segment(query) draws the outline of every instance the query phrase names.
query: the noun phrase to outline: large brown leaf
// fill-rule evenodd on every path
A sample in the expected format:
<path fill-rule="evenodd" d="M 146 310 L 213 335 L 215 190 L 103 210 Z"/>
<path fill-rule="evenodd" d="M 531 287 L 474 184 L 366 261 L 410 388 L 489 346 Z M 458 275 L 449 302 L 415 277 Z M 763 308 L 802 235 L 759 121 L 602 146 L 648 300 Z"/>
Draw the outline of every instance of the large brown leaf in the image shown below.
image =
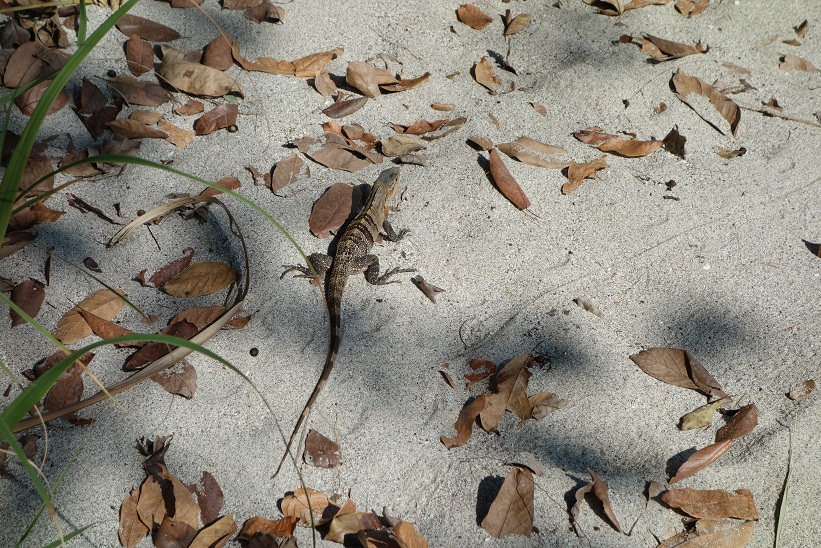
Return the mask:
<path fill-rule="evenodd" d="M 346 76 L 346 80 L 347 84 L 358 90 L 365 96 L 370 98 L 374 98 L 382 94 L 380 91 L 375 67 L 367 63 L 358 61 L 351 61 L 347 63 Z"/>
<path fill-rule="evenodd" d="M 167 42 L 175 40 L 182 37 L 176 30 L 151 20 L 130 14 L 126 14 L 121 17 L 115 26 L 126 36 L 129 37 L 135 34 L 148 41 L 153 42 Z"/>
<path fill-rule="evenodd" d="M 748 404 L 737 411 L 726 425 L 723 426 L 716 432 L 715 441 L 720 442 L 727 440 L 736 440 L 746 435 L 754 429 L 757 424 L 757 408 L 755 404 Z"/>
<path fill-rule="evenodd" d="M 489 508 L 487 516 L 481 521 L 481 527 L 495 538 L 501 538 L 513 534 L 523 535 L 529 537 L 533 530 L 534 502 L 534 483 L 531 471 L 527 468 L 521 469 L 517 467 L 508 474 L 499 492 Z"/>
<path fill-rule="evenodd" d="M 499 144 L 498 150 L 515 159 L 527 164 L 541 167 L 562 169 L 568 166 L 570 162 L 562 162 L 552 159 L 551 156 L 567 152 L 565 148 L 547 144 L 525 136 L 521 136 L 512 142 Z"/>
<path fill-rule="evenodd" d="M 665 348 L 655 347 L 633 355 L 629 358 L 646 373 L 665 383 L 702 392 L 709 397 L 711 402 L 720 399 L 728 397 L 721 386 L 703 366 L 703 365 L 686 350 L 674 348 Z"/>
<path fill-rule="evenodd" d="M 501 79 L 496 74 L 493 65 L 487 57 L 484 57 L 475 64 L 473 71 L 474 77 L 477 82 L 489 90 L 490 94 L 496 95 L 495 87 L 503 83 Z"/>
<path fill-rule="evenodd" d="M 499 191 L 519 209 L 526 209 L 530 207 L 531 203 L 523 190 L 509 171 L 505 165 L 498 151 L 494 148 L 489 151 L 489 166 L 491 175 Z"/>
<path fill-rule="evenodd" d="M 153 285 L 158 288 L 162 287 L 163 285 L 189 267 L 194 257 L 195 251 L 189 247 L 183 250 L 183 257 L 173 260 L 162 267 L 150 277 L 148 281 Z"/>
<path fill-rule="evenodd" d="M 697 94 L 708 99 L 713 106 L 719 113 L 729 124 L 733 137 L 737 137 L 739 124 L 741 119 L 741 112 L 739 106 L 726 97 L 713 86 L 698 78 L 687 75 L 679 69 L 674 75 L 671 81 L 674 90 L 678 98 L 698 112 L 687 100 L 687 96 L 693 93 Z"/>
<path fill-rule="evenodd" d="M 684 489 L 672 489 L 664 493 L 661 498 L 666 504 L 695 518 L 722 519 L 727 518 L 750 519 L 759 519 L 760 515 L 755 506 L 753 494 L 749 490 L 743 489 L 736 490 L 734 494 L 720 490 L 699 490 L 683 488 Z"/>
<path fill-rule="evenodd" d="M 238 105 L 234 103 L 224 103 L 203 114 L 203 116 L 196 121 L 194 125 L 196 135 L 206 135 L 225 128 L 236 126 L 238 113 Z"/>
<path fill-rule="evenodd" d="M 195 263 L 165 284 L 162 289 L 171 296 L 186 298 L 193 298 L 213 294 L 229 286 L 236 280 L 237 274 L 235 270 L 225 263 L 204 261 Z"/>
<path fill-rule="evenodd" d="M 606 156 L 603 156 L 597 160 L 585 163 L 579 163 L 571 162 L 567 172 L 568 182 L 562 185 L 561 189 L 561 193 L 565 195 L 578 189 L 581 185 L 584 179 L 595 177 L 597 171 L 608 167 Z"/>
<path fill-rule="evenodd" d="M 11 301 L 18 306 L 27 314 L 33 318 L 37 316 L 44 301 L 45 295 L 45 290 L 42 284 L 30 278 L 28 278 L 14 287 L 10 297 Z M 14 327 L 26 323 L 25 319 L 10 308 L 11 327 Z"/>
<path fill-rule="evenodd" d="M 120 512 L 118 537 L 122 546 L 126 548 L 136 548 L 137 544 L 149 533 L 149 529 L 141 521 L 137 513 L 137 504 L 140 493 L 138 489 L 132 489 L 131 493 L 123 501 L 121 505 Z"/>
<path fill-rule="evenodd" d="M 92 330 L 79 312 L 81 308 L 106 320 L 112 320 L 124 307 L 126 302 L 122 299 L 127 295 L 120 289 L 113 290 L 103 289 L 94 293 L 83 300 L 61 317 L 52 334 L 64 344 L 68 345 L 92 334 Z"/>
<path fill-rule="evenodd" d="M 472 4 L 462 4 L 456 11 L 458 20 L 474 29 L 479 30 L 483 29 L 491 23 L 493 19 L 476 6 Z"/>
<path fill-rule="evenodd" d="M 160 105 L 169 100 L 169 98 L 162 86 L 154 82 L 144 81 L 140 81 L 131 76 L 117 76 L 108 81 L 108 87 L 114 95 L 120 97 L 125 100 L 127 104 L 155 107 Z"/>
<path fill-rule="evenodd" d="M 292 537 L 299 518 L 294 516 L 287 516 L 276 520 L 272 520 L 259 516 L 254 516 L 245 522 L 238 536 L 239 540 L 248 540 L 260 533 L 264 533 L 273 537 Z"/>
<path fill-rule="evenodd" d="M 203 519 L 203 523 L 210 523 L 198 532 L 188 548 L 221 548 L 226 545 L 232 535 L 236 532 L 238 528 L 233 516 L 231 514 L 221 517 L 215 521 L 209 522 Z"/>
<path fill-rule="evenodd" d="M 189 400 L 195 395 L 197 386 L 197 375 L 196 370 L 190 363 L 184 362 L 161 372 L 151 377 L 151 380 L 160 385 L 163 389 L 171 394 L 178 395 Z"/>
<path fill-rule="evenodd" d="M 671 485 L 689 477 L 702 470 L 714 462 L 730 449 L 733 443 L 732 438 L 724 441 L 714 443 L 693 453 L 678 469 L 675 475 L 669 482 Z"/>
<path fill-rule="evenodd" d="M 313 54 L 291 61 L 285 61 L 264 57 L 260 57 L 254 61 L 250 61 L 241 56 L 238 45 L 235 40 L 232 51 L 235 60 L 246 70 L 301 77 L 314 77 L 336 56 L 344 53 L 344 49 L 340 48 Z"/>
<path fill-rule="evenodd" d="M 153 69 L 153 61 L 154 57 L 152 44 L 141 39 L 139 35 L 133 34 L 126 43 L 126 55 L 128 70 L 135 76 L 139 76 Z"/>
<path fill-rule="evenodd" d="M 242 88 L 234 78 L 215 68 L 200 64 L 186 61 L 182 52 L 167 46 L 161 46 L 163 57 L 162 64 L 158 72 L 159 76 L 170 85 L 181 91 L 198 95 L 211 96 L 221 96 L 231 93 L 236 93 L 243 97 Z"/>
<path fill-rule="evenodd" d="M 599 501 L 602 505 L 602 509 L 610 522 L 611 526 L 617 531 L 621 532 L 621 528 L 612 509 L 609 498 L 607 482 L 601 479 L 592 468 L 588 468 L 588 473 L 591 475 L 592 481 L 577 490 L 575 496 L 575 502 L 571 510 L 571 516 L 575 524 L 576 519 L 581 509 L 580 506 L 588 493 L 592 493 Z"/>
<path fill-rule="evenodd" d="M 362 194 L 358 187 L 353 187 L 340 183 L 335 183 L 314 203 L 309 220 L 309 226 L 311 233 L 320 238 L 328 237 L 342 226 L 357 210 L 362 200 Z"/>
<path fill-rule="evenodd" d="M 449 438 L 445 436 L 440 437 L 441 442 L 449 449 L 464 445 L 470 438 L 472 434 L 474 422 L 486 405 L 488 394 L 481 394 L 468 405 L 465 406 L 460 413 L 454 425 L 456 432 L 456 436 Z"/>
<path fill-rule="evenodd" d="M 534 359 L 531 354 L 525 353 L 511 360 L 497 373 L 496 378 L 497 392 L 488 394 L 485 407 L 480 414 L 479 419 L 483 429 L 487 431 L 496 431 L 498 423 L 505 410 L 509 410 L 515 414 L 523 421 L 532 417 L 532 406 L 526 393 L 531 374 L 528 368 L 534 364 Z"/>

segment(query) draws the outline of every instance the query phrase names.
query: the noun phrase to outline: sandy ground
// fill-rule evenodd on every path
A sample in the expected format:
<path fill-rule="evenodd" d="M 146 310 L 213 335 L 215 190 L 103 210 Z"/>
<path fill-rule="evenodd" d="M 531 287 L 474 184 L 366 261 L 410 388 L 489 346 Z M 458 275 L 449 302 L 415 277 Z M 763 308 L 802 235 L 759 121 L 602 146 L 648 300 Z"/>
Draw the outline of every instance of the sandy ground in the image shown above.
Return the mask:
<path fill-rule="evenodd" d="M 457 103 L 449 117 L 467 116 L 463 129 L 429 145 L 429 165 L 402 167 L 402 198 L 392 223 L 412 232 L 405 241 L 376 247 L 383 265 L 412 268 L 445 291 L 434 306 L 403 275 L 401 283 L 374 289 L 358 278 L 349 283 L 344 305 L 344 338 L 336 368 L 308 423 L 341 444 L 345 463 L 333 471 L 304 466 L 306 485 L 413 522 L 431 546 L 652 546 L 681 528 L 680 516 L 643 497 L 648 480 L 662 481 L 695 448 L 711 444 L 715 430 L 680 432 L 677 418 L 705 402 L 701 395 L 663 384 L 640 371 L 627 357 L 648 346 L 688 348 L 733 395 L 757 404 L 760 425 L 709 468 L 680 484 L 697 489 L 750 489 L 762 514 L 750 546 L 773 546 L 775 507 L 785 479 L 792 435 L 792 472 L 783 546 L 811 546 L 819 536 L 819 396 L 793 402 L 784 395 L 794 383 L 819 376 L 821 321 L 818 298 L 821 263 L 801 241 L 821 241 L 818 157 L 821 129 L 744 110 L 737 138 L 720 134 L 674 96 L 667 83 L 677 67 L 710 83 L 729 74 L 724 62 L 746 67 L 752 88 L 734 98 L 757 106 L 773 97 L 793 116 L 817 122 L 821 73 L 779 71 L 779 56 L 794 52 L 821 67 L 821 26 L 815 1 L 717 1 L 703 14 L 688 20 L 669 6 L 638 9 L 619 18 L 603 17 L 581 2 L 475 2 L 495 19 L 481 32 L 456 21 L 457 1 L 290 2 L 284 25 L 255 24 L 209 0 L 203 7 L 223 29 L 238 37 L 245 55 L 289 59 L 340 46 L 346 52 L 328 66 L 331 73 L 343 75 L 347 61 L 393 56 L 390 69 L 411 77 L 430 71 L 431 79 L 419 89 L 379 97 L 347 119 L 384 138 L 392 134 L 389 124 L 444 117 L 430 103 Z M 300 485 L 292 464 L 270 480 L 284 446 L 259 398 L 239 376 L 196 355 L 199 389 L 191 402 L 173 397 L 148 382 L 118 397 L 124 410 L 105 404 L 82 413 L 98 420 L 84 429 L 57 423 L 49 431 L 45 474 L 53 483 L 71 457 L 75 458 L 55 497 L 64 530 L 92 524 L 73 546 L 116 546 L 119 504 L 144 477 L 133 441 L 140 436 L 175 434 L 166 460 L 173 474 L 190 483 L 208 469 L 225 492 L 225 509 L 241 522 L 254 515 L 277 517 L 277 499 Z M 145 140 L 141 155 L 212 180 L 231 175 L 243 180 L 242 192 L 280 220 L 307 252 L 326 251 L 328 242 L 311 237 L 306 223 L 313 202 L 331 183 L 370 183 L 387 164 L 351 174 L 311 164 L 312 177 L 282 198 L 252 184 L 246 165 L 265 170 L 292 151 L 281 146 L 298 136 L 320 136 L 327 101 L 303 79 L 245 72 L 230 69 L 247 93 L 240 107 L 239 132 L 205 136 L 183 151 L 161 140 Z M 228 200 L 249 243 L 252 281 L 246 307 L 257 315 L 246 329 L 221 333 L 207 345 L 245 372 L 267 397 L 288 433 L 319 375 L 326 348 L 326 319 L 321 292 L 302 280 L 279 279 L 280 265 L 298 262 L 300 257 L 280 234 L 249 208 Z M 148 312 L 167 319 L 184 305 L 130 281 L 143 268 L 153 271 L 191 245 L 201 259 L 239 261 L 239 247 L 218 215 L 206 226 L 173 218 L 110 250 L 103 245 L 116 229 L 93 216 L 80 214 L 57 195 L 48 204 L 67 212 L 59 222 L 37 228 L 40 241 L 76 263 L 92 255 L 110 284 L 123 288 Z M 525 135 L 568 149 L 567 160 L 592 161 L 601 153 L 573 139 L 570 133 L 593 125 L 661 138 L 675 125 L 687 139 L 685 161 L 662 150 L 646 158 L 607 157 L 610 167 L 565 197 L 561 172 L 506 161 L 534 205 L 527 212 L 518 211 L 490 184 L 466 138 L 479 133 L 501 143 Z M 570 404 L 540 421 L 502 420 L 499 436 L 477 431 L 466 446 L 447 451 L 441 443 L 469 396 L 461 379 L 470 358 L 504 361 L 532 349 L 550 360 L 533 371 L 531 390 L 553 390 Z M 534 454 L 547 471 L 536 479 L 534 535 L 494 540 L 477 525 L 477 512 L 510 469 L 503 464 L 525 450 Z M 129 220 L 174 192 L 200 192 L 194 182 L 131 166 L 120 177 L 73 186 L 74 192 L 110 211 L 116 200 Z M 492 96 L 474 81 L 469 70 L 483 55 L 506 53 L 501 12 L 532 13 L 533 23 L 513 39 L 510 60 L 519 75 L 496 71 L 517 90 Z M 571 531 L 566 502 L 587 477 L 588 466 L 609 482 L 614 513 L 633 536 L 620 535 L 585 506 L 579 518 L 582 539 Z M 0 545 L 16 542 L 40 502 L 15 464 L 13 479 L 0 481 Z M 39 320 L 50 328 L 66 309 L 99 287 L 57 260 Z M 185 36 L 173 45 L 184 50 L 201 47 L 217 34 L 203 15 L 147 1 L 133 12 L 172 25 Z M 709 54 L 653 65 L 634 45 L 618 44 L 619 35 L 645 33 L 711 47 Z M 30 327 L 2 332 L 1 360 L 16 372 L 52 352 Z M 76 76 L 100 80 L 110 68 L 125 73 L 120 34 L 114 32 Z M 42 278 L 43 249 L 29 247 L 2 262 L 4 276 Z M 68 131 L 79 149 L 94 143 L 69 107 L 48 119 L 43 136 Z M 109 382 L 119 378 L 124 352 L 108 350 L 95 359 L 96 372 Z M 56 538 L 54 524 L 44 516 L 25 545 L 42 545 Z M 794 38 L 793 28 L 807 18 L 811 29 L 799 48 L 776 41 L 756 49 L 770 37 Z M 716 146 L 748 149 L 745 156 L 724 160 L 713 151 Z M 571 302 L 585 295 L 604 312 L 601 319 Z M 444 362 L 457 383 L 455 391 L 437 373 Z M 180 125 L 192 122 L 173 115 L 168 102 L 159 109 Z M 298 530 L 299 546 L 310 545 L 309 530 Z M 532 100 L 548 108 L 544 117 L 529 107 Z M 662 101 L 669 107 L 658 115 L 651 109 Z M 123 321 L 139 328 L 135 313 Z"/>

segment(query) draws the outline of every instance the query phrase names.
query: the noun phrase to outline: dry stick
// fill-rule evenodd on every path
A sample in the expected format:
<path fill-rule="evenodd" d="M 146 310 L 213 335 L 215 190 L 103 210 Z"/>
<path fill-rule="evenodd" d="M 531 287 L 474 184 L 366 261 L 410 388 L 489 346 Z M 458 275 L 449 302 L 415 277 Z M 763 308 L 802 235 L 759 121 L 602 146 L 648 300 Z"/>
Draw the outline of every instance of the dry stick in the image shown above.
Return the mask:
<path fill-rule="evenodd" d="M 757 107 L 757 106 L 735 101 L 737 105 L 743 108 L 754 111 L 788 120 L 797 122 L 820 128 L 821 128 L 821 124 L 786 114 L 783 113 L 772 107 L 766 106 Z"/>

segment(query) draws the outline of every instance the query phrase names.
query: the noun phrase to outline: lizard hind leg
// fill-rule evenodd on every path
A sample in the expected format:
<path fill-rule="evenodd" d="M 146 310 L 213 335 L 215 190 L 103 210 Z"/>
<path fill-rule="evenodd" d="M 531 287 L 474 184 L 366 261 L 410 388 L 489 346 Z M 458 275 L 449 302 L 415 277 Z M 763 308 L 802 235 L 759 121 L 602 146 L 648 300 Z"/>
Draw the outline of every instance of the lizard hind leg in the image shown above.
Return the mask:
<path fill-rule="evenodd" d="M 373 285 L 384 285 L 392 283 L 399 283 L 399 280 L 390 280 L 391 277 L 399 273 L 416 272 L 416 269 L 410 268 L 403 268 L 397 267 L 389 270 L 380 276 L 379 273 L 379 259 L 374 255 L 367 256 L 372 259 L 368 267 L 364 272 L 364 276 L 368 282 Z"/>
<path fill-rule="evenodd" d="M 286 274 L 295 271 L 301 273 L 295 275 L 296 278 L 310 278 L 315 285 L 320 285 L 324 278 L 326 273 L 330 268 L 332 262 L 332 258 L 326 254 L 318 253 L 313 253 L 308 258 L 313 269 L 303 265 L 281 265 L 285 269 L 281 274 L 280 279 L 284 278 Z"/>

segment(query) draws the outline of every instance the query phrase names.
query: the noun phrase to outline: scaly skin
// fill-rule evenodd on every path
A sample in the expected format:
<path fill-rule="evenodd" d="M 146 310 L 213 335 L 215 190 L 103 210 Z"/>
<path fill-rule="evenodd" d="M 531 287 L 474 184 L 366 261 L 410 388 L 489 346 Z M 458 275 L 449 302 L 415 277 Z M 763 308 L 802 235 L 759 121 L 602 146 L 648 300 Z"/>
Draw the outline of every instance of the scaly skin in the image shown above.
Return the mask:
<path fill-rule="evenodd" d="M 325 295 L 329 319 L 328 351 L 322 372 L 295 426 L 274 476 L 278 474 L 302 425 L 308 416 L 314 403 L 329 377 L 339 350 L 341 341 L 341 308 L 344 289 L 349 276 L 363 272 L 369 284 L 382 285 L 396 282 L 387 280 L 395 274 L 415 270 L 395 268 L 380 276 L 378 258 L 370 252 L 382 229 L 386 231 L 388 241 L 399 241 L 408 231 L 394 232 L 387 220 L 388 205 L 398 189 L 399 168 L 392 168 L 382 172 L 374 183 L 367 201 L 340 236 L 333 258 L 323 254 L 312 254 L 309 258 L 319 276 L 326 274 Z M 315 277 L 307 267 L 288 265 L 282 275 L 295 270 L 303 273 L 299 277 Z"/>

